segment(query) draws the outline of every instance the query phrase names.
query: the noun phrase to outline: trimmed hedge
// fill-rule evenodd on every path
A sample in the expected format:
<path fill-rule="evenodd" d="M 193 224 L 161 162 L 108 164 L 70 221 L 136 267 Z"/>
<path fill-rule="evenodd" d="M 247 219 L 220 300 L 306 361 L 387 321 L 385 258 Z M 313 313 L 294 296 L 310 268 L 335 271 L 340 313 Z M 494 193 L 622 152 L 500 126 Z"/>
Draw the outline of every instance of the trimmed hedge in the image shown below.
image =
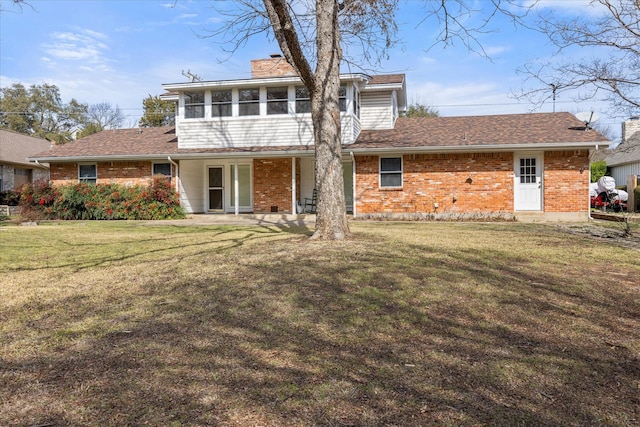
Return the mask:
<path fill-rule="evenodd" d="M 166 178 L 155 178 L 150 186 L 136 186 L 128 187 L 117 184 L 97 184 L 79 183 L 74 185 L 60 186 L 53 186 L 46 181 L 23 187 L 20 197 L 21 217 L 32 220 L 41 219 L 86 220 L 147 220 L 178 219 L 186 217 L 184 210 L 180 205 L 177 195 Z"/>

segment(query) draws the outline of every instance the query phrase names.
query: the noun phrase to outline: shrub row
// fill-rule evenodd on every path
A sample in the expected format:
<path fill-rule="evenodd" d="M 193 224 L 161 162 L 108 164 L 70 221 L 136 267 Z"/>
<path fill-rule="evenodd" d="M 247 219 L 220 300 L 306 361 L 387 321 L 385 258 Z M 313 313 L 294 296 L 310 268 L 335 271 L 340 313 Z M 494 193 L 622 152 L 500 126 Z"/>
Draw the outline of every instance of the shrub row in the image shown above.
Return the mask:
<path fill-rule="evenodd" d="M 30 220 L 43 219 L 86 220 L 152 220 L 185 218 L 185 213 L 179 202 L 177 195 L 166 178 L 155 178 L 149 186 L 138 185 L 130 187 L 117 184 L 97 184 L 79 183 L 74 185 L 60 186 L 53 186 L 47 182 L 41 182 L 25 186 L 20 191 L 21 218 Z"/>

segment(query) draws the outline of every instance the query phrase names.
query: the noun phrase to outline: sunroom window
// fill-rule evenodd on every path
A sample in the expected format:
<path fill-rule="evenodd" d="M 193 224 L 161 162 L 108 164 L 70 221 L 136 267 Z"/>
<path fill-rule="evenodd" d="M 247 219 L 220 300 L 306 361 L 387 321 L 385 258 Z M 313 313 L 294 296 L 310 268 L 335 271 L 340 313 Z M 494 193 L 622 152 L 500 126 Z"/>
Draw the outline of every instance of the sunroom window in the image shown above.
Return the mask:
<path fill-rule="evenodd" d="M 184 94 L 185 110 L 185 118 L 204 118 L 204 92 L 187 92 Z"/>
<path fill-rule="evenodd" d="M 278 114 L 287 114 L 288 110 L 288 87 L 267 87 L 267 115 Z"/>
<path fill-rule="evenodd" d="M 311 113 L 311 102 L 309 92 L 307 88 L 302 86 L 295 88 L 296 95 L 295 108 L 295 113 Z"/>
<path fill-rule="evenodd" d="M 231 90 L 213 90 L 212 93 L 212 117 L 228 117 L 232 115 L 232 97 Z"/>
<path fill-rule="evenodd" d="M 259 115 L 260 113 L 259 108 L 260 92 L 258 88 L 253 88 L 249 89 L 239 89 L 239 115 L 242 116 Z"/>
<path fill-rule="evenodd" d="M 403 176 L 402 163 L 402 157 L 387 157 L 385 158 L 380 158 L 380 187 L 384 188 L 395 187 L 402 187 Z"/>
<path fill-rule="evenodd" d="M 339 110 L 342 112 L 346 112 L 347 100 L 346 86 L 340 86 L 339 91 L 339 100 L 338 98 L 339 106 Z"/>

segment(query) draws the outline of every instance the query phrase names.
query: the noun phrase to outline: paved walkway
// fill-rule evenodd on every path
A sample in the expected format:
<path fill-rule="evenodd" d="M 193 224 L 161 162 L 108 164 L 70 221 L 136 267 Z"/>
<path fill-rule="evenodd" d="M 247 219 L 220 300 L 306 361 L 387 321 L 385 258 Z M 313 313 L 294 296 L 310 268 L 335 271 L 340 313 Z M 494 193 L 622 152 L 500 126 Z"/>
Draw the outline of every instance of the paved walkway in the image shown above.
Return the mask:
<path fill-rule="evenodd" d="M 276 226 L 298 226 L 311 228 L 315 226 L 315 222 L 316 216 L 308 214 L 293 215 L 287 214 L 241 214 L 237 215 L 229 214 L 189 214 L 186 219 L 180 220 L 164 220 L 160 222 L 163 225 L 181 225 L 185 226 L 200 225 L 231 225 Z"/>

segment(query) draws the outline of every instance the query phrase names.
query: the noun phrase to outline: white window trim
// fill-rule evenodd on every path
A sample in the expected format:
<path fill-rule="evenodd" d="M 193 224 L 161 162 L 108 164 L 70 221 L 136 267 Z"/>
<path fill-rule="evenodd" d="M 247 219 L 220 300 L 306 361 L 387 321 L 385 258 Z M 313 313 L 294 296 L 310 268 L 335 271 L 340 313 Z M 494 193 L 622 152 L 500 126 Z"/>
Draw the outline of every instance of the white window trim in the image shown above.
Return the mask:
<path fill-rule="evenodd" d="M 379 188 L 382 189 L 399 189 L 403 188 L 404 180 L 404 160 L 402 155 L 388 155 L 384 156 L 379 156 Z M 400 171 L 386 171 L 382 171 L 382 159 L 395 159 L 400 157 L 400 163 L 401 167 Z M 385 174 L 396 174 L 399 172 L 400 174 L 400 178 L 401 182 L 399 186 L 382 186 L 382 176 Z"/>

